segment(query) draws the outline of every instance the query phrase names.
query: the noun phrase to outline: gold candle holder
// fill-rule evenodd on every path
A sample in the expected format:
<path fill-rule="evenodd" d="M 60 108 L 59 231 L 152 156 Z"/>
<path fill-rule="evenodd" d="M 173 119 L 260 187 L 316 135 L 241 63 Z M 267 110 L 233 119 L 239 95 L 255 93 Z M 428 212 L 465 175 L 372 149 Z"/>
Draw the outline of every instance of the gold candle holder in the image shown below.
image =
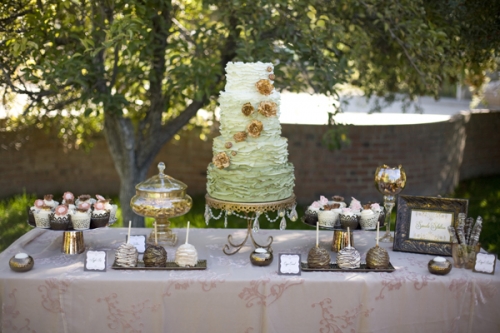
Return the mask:
<path fill-rule="evenodd" d="M 333 239 L 331 249 L 334 252 L 338 252 L 349 245 L 348 233 L 347 230 L 334 230 L 333 237 Z M 353 233 L 350 233 L 350 242 L 351 246 L 354 246 L 353 235 Z"/>
<path fill-rule="evenodd" d="M 85 251 L 85 246 L 84 242 L 83 231 L 64 231 L 63 236 L 62 248 L 62 252 L 66 254 L 79 254 Z"/>

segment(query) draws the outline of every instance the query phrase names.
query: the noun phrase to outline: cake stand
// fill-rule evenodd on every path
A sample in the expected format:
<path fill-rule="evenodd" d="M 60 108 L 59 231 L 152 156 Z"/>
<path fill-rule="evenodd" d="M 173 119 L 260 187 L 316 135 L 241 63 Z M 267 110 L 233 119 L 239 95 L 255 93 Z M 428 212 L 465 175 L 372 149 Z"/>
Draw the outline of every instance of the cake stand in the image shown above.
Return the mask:
<path fill-rule="evenodd" d="M 80 230 L 69 229 L 67 230 L 58 230 L 39 228 L 47 230 L 54 232 L 63 232 L 61 251 L 65 254 L 73 255 L 75 254 L 79 254 L 85 251 L 85 247 L 84 236 L 83 231 L 102 229 L 106 227 L 101 227 L 103 228 L 99 228 Z M 27 222 L 30 227 L 37 228 L 29 218 Z M 118 220 L 116 218 L 109 221 L 108 226 L 110 226 Z"/>
<path fill-rule="evenodd" d="M 259 228 L 258 218 L 261 214 L 265 214 L 268 220 L 273 222 L 282 216 L 282 221 L 280 224 L 280 229 L 286 228 L 286 221 L 284 224 L 285 214 L 294 222 L 297 218 L 297 213 L 295 209 L 296 205 L 296 199 L 295 195 L 283 200 L 270 202 L 249 203 L 233 202 L 216 199 L 207 194 L 206 197 L 206 210 L 205 214 L 206 224 L 211 218 L 220 219 L 223 213 L 227 215 L 233 214 L 248 221 L 246 235 L 241 243 L 234 243 L 232 235 L 228 235 L 228 241 L 229 245 L 225 244 L 223 251 L 226 255 L 232 255 L 238 252 L 245 244 L 250 236 L 251 241 L 255 248 L 264 248 L 271 252 L 271 245 L 273 241 L 273 237 L 269 236 L 266 245 L 262 245 L 256 242 L 253 233 L 258 232 Z M 277 218 L 273 221 L 267 216 L 267 212 L 278 212 Z M 210 208 L 221 209 L 221 214 L 217 217 L 212 214 Z M 240 215 L 237 213 L 243 213 L 246 215 Z M 287 215 L 287 210 L 289 210 Z"/>

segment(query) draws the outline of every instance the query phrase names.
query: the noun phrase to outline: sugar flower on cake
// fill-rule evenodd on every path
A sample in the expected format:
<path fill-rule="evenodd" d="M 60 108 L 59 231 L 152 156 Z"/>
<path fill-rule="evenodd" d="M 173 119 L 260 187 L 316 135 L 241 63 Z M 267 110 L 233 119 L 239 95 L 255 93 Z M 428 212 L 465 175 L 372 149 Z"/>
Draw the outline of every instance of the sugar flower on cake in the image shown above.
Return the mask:
<path fill-rule="evenodd" d="M 243 131 L 241 132 L 239 132 L 233 135 L 233 139 L 234 138 L 236 142 L 240 142 L 245 141 L 247 137 L 247 133 Z"/>
<path fill-rule="evenodd" d="M 260 93 L 266 96 L 271 94 L 274 88 L 274 87 L 270 81 L 265 79 L 261 79 L 256 83 L 256 87 L 259 92 Z"/>
<path fill-rule="evenodd" d="M 225 144 L 225 148 L 230 149 L 232 147 L 232 143 L 230 142 L 226 142 Z"/>
<path fill-rule="evenodd" d="M 228 156 L 225 152 L 221 152 L 214 156 L 213 161 L 214 165 L 219 169 L 223 169 L 229 167 L 230 165 L 230 160 Z"/>
<path fill-rule="evenodd" d="M 263 123 L 257 120 L 253 120 L 247 127 L 247 129 L 248 135 L 249 135 L 255 138 L 259 137 L 263 129 Z"/>
<path fill-rule="evenodd" d="M 277 104 L 271 101 L 263 101 L 259 103 L 258 111 L 259 113 L 266 117 L 276 116 L 277 112 Z"/>
<path fill-rule="evenodd" d="M 242 107 L 242 112 L 245 116 L 249 116 L 254 113 L 254 108 L 251 103 L 247 102 Z"/>

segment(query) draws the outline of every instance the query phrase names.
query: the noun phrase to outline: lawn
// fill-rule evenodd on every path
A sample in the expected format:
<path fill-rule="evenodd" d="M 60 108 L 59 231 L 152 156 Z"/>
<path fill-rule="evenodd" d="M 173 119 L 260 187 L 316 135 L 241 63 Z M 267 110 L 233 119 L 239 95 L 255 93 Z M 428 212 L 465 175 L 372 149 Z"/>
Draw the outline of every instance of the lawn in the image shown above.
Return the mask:
<path fill-rule="evenodd" d="M 481 215 L 484 222 L 480 240 L 483 246 L 488 252 L 500 254 L 500 176 L 478 178 L 461 182 L 455 191 L 449 197 L 469 199 L 469 212 L 468 216 L 476 218 Z M 36 198 L 32 195 L 22 194 L 0 201 L 0 252 L 8 247 L 12 242 L 32 228 L 26 223 L 27 215 L 26 208 L 32 205 Z M 203 196 L 193 197 L 193 208 L 185 215 L 171 219 L 171 227 L 176 228 L 182 228 L 186 226 L 187 220 L 191 222 L 192 227 L 199 228 L 207 227 L 204 219 L 205 201 Z M 235 216 L 228 216 L 228 227 L 233 228 L 247 228 L 247 222 Z M 262 229 L 279 229 L 280 219 L 271 224 L 265 217 L 261 216 L 259 220 Z M 300 219 L 292 223 L 287 218 L 287 229 L 314 229 L 301 222 Z M 224 228 L 224 216 L 217 220 L 211 219 L 208 228 Z M 118 220 L 112 227 L 123 227 L 120 208 L 117 214 Z M 305 207 L 297 206 L 299 217 L 303 215 Z M 146 227 L 152 227 L 153 219 L 146 218 Z M 276 213 L 270 213 L 269 216 L 272 220 L 276 217 Z M 118 202 L 117 197 L 112 196 L 113 202 Z M 55 194 L 54 198 L 60 198 L 62 195 Z M 219 211 L 213 210 L 214 215 L 218 215 Z M 396 218 L 394 210 L 392 222 Z"/>

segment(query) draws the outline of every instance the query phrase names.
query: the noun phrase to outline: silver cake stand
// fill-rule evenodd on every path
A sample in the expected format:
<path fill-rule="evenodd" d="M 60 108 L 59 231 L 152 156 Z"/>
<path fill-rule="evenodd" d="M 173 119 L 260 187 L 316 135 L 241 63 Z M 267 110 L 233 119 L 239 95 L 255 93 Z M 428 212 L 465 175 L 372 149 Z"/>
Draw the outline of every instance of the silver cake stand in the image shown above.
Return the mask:
<path fill-rule="evenodd" d="M 297 219 L 297 214 L 295 210 L 296 202 L 296 198 L 294 194 L 288 198 L 283 200 L 270 202 L 248 203 L 226 201 L 213 198 L 209 195 L 207 193 L 205 197 L 207 207 L 218 209 L 225 211 L 226 215 L 229 212 L 233 214 L 239 212 L 245 214 L 244 218 L 248 221 L 246 236 L 241 243 L 234 243 L 232 235 L 228 235 L 228 241 L 229 245 L 225 244 L 223 251 L 226 255 L 232 255 L 238 252 L 244 246 L 250 236 L 252 244 L 257 248 L 264 248 L 271 252 L 271 245 L 273 241 L 273 237 L 269 236 L 266 245 L 262 245 L 256 242 L 253 235 L 255 226 L 252 228 L 252 220 L 257 219 L 259 215 L 269 212 L 284 212 L 288 210 L 292 211 L 287 216 L 293 221 Z M 205 216 L 207 223 L 211 216 Z M 285 213 L 280 217 L 284 217 Z"/>

